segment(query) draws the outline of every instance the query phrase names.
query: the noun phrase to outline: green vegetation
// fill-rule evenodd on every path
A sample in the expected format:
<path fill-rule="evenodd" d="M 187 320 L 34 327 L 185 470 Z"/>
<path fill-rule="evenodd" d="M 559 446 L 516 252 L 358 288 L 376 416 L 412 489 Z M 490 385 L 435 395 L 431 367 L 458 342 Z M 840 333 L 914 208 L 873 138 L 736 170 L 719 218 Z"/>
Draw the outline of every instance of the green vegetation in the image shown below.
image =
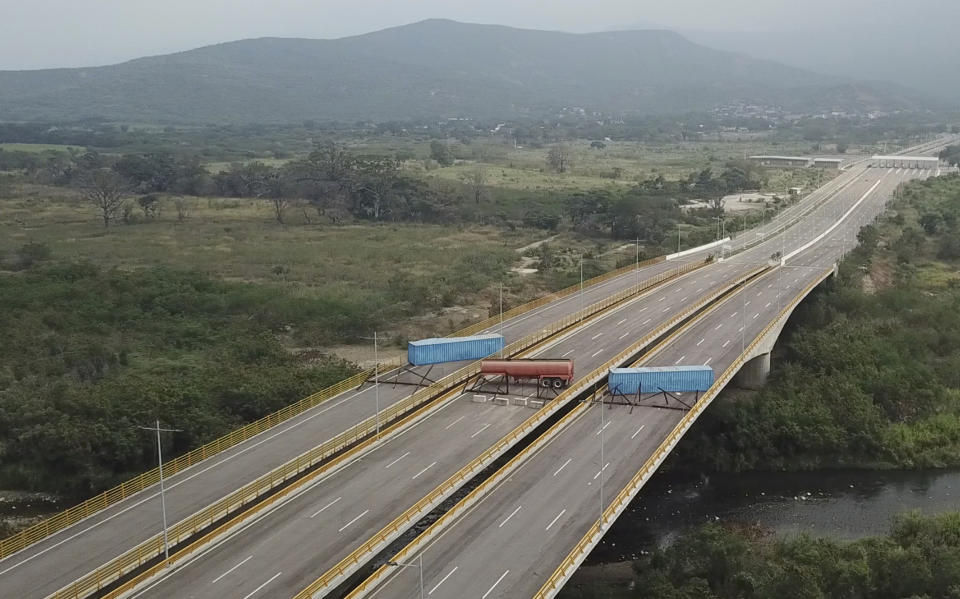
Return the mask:
<path fill-rule="evenodd" d="M 909 513 L 896 519 L 888 535 L 851 542 L 845 542 L 804 536 L 788 539 L 772 539 L 756 528 L 727 529 L 713 523 L 685 534 L 669 546 L 633 563 L 633 575 L 631 581 L 614 584 L 595 583 L 584 589 L 572 583 L 559 594 L 562 599 L 775 599 L 897 599 L 902 598 L 929 599 L 954 598 L 960 594 L 960 513 L 929 517 Z"/>
<path fill-rule="evenodd" d="M 939 157 L 943 160 L 954 166 L 960 165 L 960 145 L 950 145 L 939 153 Z"/>
<path fill-rule="evenodd" d="M 960 217 L 960 175 L 909 183 L 877 227 L 867 226 L 858 234 L 861 244 L 842 264 L 839 279 L 799 309 L 795 327 L 784 339 L 769 384 L 756 394 L 730 390 L 703 415 L 680 448 L 675 463 L 685 467 L 727 470 L 805 468 L 848 466 L 944 467 L 960 465 Z"/>
<path fill-rule="evenodd" d="M 0 351 L 0 488 L 47 490 L 83 497 L 153 465 L 155 443 L 137 427 L 158 418 L 183 430 L 170 440 L 175 455 L 278 409 L 353 373 L 352 367 L 335 359 L 301 360 L 285 350 L 276 333 L 290 326 L 312 327 L 326 318 L 331 306 L 322 300 L 279 296 L 264 286 L 216 281 L 196 273 L 156 268 L 132 272 L 100 269 L 89 263 L 46 263 L 49 255 L 45 245 L 27 244 L 17 254 L 18 271 L 0 273 L 0 325 L 4 338 Z"/>

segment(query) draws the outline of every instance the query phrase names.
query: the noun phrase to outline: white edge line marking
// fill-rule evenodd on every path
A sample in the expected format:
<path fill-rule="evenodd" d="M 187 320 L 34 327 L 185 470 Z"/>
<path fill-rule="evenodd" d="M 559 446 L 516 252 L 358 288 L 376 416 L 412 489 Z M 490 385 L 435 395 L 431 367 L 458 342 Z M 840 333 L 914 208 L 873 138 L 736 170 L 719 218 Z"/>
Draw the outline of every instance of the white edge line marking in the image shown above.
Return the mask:
<path fill-rule="evenodd" d="M 496 587 L 507 575 L 510 571 L 508 568 L 487 591 L 484 595 L 482 595 L 481 599 L 486 599 L 487 597 Z"/>
<path fill-rule="evenodd" d="M 417 478 L 431 468 L 437 464 L 436 460 L 429 465 L 424 468 L 419 472 L 417 474 L 413 476 L 411 480 L 413 480 Z"/>
<path fill-rule="evenodd" d="M 491 424 L 486 424 L 482 427 L 472 435 L 471 434 L 470 438 L 474 438 L 491 426 Z"/>
<path fill-rule="evenodd" d="M 458 570 L 458 566 L 455 566 L 452 570 L 437 583 L 427 594 L 430 595 L 435 591 L 453 574 Z"/>
<path fill-rule="evenodd" d="M 556 523 L 558 519 L 562 517 L 567 510 L 563 509 L 547 526 L 544 531 L 547 531 Z"/>
<path fill-rule="evenodd" d="M 516 509 L 505 519 L 498 525 L 498 528 L 500 528 L 506 524 L 522 507 L 522 505 L 518 505 Z"/>
<path fill-rule="evenodd" d="M 348 527 L 364 516 L 369 512 L 369 509 L 363 512 L 357 516 L 338 530 L 338 532 L 342 532 Z"/>
<path fill-rule="evenodd" d="M 279 572 L 262 584 L 253 591 L 244 597 L 243 599 L 248 599 L 257 593 L 282 574 L 282 572 Z"/>
<path fill-rule="evenodd" d="M 445 430 L 447 430 L 454 426 L 454 425 L 458 423 L 466 417 L 466 415 L 464 415 L 449 424 L 445 427 L 444 426 Z"/>
<path fill-rule="evenodd" d="M 309 518 L 313 518 L 328 508 L 340 501 L 343 497 L 338 497 L 311 515 Z"/>
<path fill-rule="evenodd" d="M 400 461 L 411 454 L 408 450 L 407 452 L 385 466 L 385 469 L 389 469 L 392 465 L 394 465 Z"/>
<path fill-rule="evenodd" d="M 215 584 L 223 578 L 228 575 L 254 557 L 251 555 L 246 558 L 222 574 L 213 580 L 210 584 Z"/>

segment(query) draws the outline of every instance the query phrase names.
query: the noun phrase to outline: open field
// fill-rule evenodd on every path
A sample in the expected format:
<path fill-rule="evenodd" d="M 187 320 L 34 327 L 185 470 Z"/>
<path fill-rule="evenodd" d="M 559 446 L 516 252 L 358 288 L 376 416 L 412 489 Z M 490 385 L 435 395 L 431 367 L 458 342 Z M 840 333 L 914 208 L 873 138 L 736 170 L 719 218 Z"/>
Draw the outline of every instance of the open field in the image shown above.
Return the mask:
<path fill-rule="evenodd" d="M 0 150 L 9 151 L 32 152 L 57 151 L 74 151 L 83 152 L 85 148 L 77 146 L 50 144 L 16 143 L 0 143 Z"/>
<path fill-rule="evenodd" d="M 390 328 L 399 340 L 414 332 L 449 332 L 466 321 L 486 317 L 502 280 L 505 288 L 505 304 L 509 307 L 533 297 L 547 288 L 566 285 L 577 269 L 574 256 L 584 253 L 588 274 L 614 267 L 618 254 L 595 257 L 620 244 L 609 241 L 594 241 L 566 232 L 547 245 L 555 268 L 548 274 L 517 275 L 510 269 L 523 263 L 518 248 L 551 235 L 545 231 L 526 229 L 505 230 L 492 227 L 407 224 L 361 224 L 338 226 L 307 224 L 298 208 L 289 210 L 287 227 L 275 223 L 268 202 L 250 199 L 188 198 L 190 215 L 180 223 L 171 199 L 166 198 L 159 218 L 148 220 L 137 210 L 130 224 L 118 223 L 105 230 L 92 208 L 61 187 L 25 186 L 16 188 L 8 199 L 0 199 L 0 259 L 8 260 L 28 242 L 48 245 L 53 260 L 87 260 L 104 267 L 134 270 L 156 266 L 196 270 L 218 279 L 266 285 L 280 295 L 329 301 L 337 305 L 363 306 L 377 313 L 370 319 Z"/>
<path fill-rule="evenodd" d="M 630 142 L 604 142 L 603 149 L 592 149 L 588 140 L 567 143 L 572 151 L 572 165 L 567 173 L 552 173 L 547 164 L 548 146 L 540 148 L 515 148 L 510 145 L 477 141 L 467 145 L 454 143 L 452 149 L 459 162 L 449 167 L 425 166 L 423 162 L 407 161 L 406 168 L 411 171 L 443 180 L 460 181 L 477 167 L 487 169 L 488 186 L 528 191 L 573 191 L 589 189 L 621 187 L 660 176 L 670 179 L 684 178 L 707 167 L 719 172 L 727 161 L 761 153 L 810 153 L 808 144 L 783 144 L 758 140 L 716 143 L 706 142 L 688 142 L 659 145 Z M 816 176 L 786 171 L 776 180 L 771 180 L 770 190 L 782 189 L 784 183 L 799 184 L 793 180 Z M 397 148 L 393 152 L 413 151 L 418 157 L 426 157 L 430 151 L 422 147 Z"/>

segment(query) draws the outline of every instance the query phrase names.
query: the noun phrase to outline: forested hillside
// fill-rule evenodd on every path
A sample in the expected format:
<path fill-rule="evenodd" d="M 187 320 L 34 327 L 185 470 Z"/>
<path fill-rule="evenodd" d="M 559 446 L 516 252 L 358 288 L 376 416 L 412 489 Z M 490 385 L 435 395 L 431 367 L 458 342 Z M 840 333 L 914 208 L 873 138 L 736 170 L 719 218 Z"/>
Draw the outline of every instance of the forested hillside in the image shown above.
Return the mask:
<path fill-rule="evenodd" d="M 240 41 L 102 67 L 0 73 L 0 120 L 70 120 L 101 118 L 113 121 L 183 123 L 297 123 L 307 119 L 348 122 L 399 120 L 415 118 L 509 118 L 537 115 L 569 107 L 620 115 L 687 112 L 743 101 L 814 112 L 914 109 L 926 103 L 915 94 L 897 86 L 852 82 L 693 44 L 676 33 L 665 31 L 632 31 L 574 34 L 432 20 L 348 38 L 328 40 L 266 38 Z"/>

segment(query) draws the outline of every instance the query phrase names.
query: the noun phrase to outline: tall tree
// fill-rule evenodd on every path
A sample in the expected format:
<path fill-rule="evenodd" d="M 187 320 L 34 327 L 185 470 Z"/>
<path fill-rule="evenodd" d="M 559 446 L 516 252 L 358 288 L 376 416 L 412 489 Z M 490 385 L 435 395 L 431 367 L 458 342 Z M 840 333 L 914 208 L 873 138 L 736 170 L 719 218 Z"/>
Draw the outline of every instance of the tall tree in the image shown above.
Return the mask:
<path fill-rule="evenodd" d="M 114 220 L 123 207 L 130 187 L 128 183 L 120 174 L 109 168 L 100 168 L 84 172 L 80 178 L 80 186 L 82 197 L 96 208 L 101 216 L 105 229 Z"/>
<path fill-rule="evenodd" d="M 564 173 L 570 166 L 572 161 L 570 148 L 566 145 L 562 143 L 552 146 L 547 155 L 547 163 L 552 169 L 559 173 Z"/>
<path fill-rule="evenodd" d="M 455 163 L 454 157 L 448 145 L 440 141 L 436 141 L 431 142 L 431 157 L 435 160 L 442 166 L 449 166 Z"/>
<path fill-rule="evenodd" d="M 486 169 L 478 165 L 464 175 L 463 179 L 470 191 L 474 199 L 476 204 L 480 203 L 486 189 L 487 179 Z"/>

